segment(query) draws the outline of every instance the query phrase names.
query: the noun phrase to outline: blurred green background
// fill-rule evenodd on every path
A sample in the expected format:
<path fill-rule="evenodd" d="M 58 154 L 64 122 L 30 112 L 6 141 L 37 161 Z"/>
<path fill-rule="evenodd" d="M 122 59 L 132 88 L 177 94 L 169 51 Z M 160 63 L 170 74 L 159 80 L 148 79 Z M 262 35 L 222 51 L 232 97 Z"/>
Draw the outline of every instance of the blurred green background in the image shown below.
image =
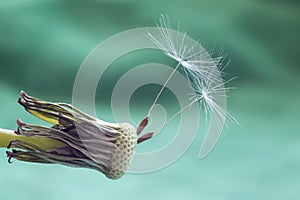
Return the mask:
<path fill-rule="evenodd" d="M 0 0 L 0 111 L 0 127 L 14 129 L 17 117 L 33 123 L 42 123 L 28 114 L 16 103 L 21 88 L 32 95 L 49 100 L 71 102 L 73 82 L 82 61 L 95 46 L 112 35 L 133 28 L 153 26 L 161 13 L 168 14 L 173 24 L 180 20 L 181 30 L 186 31 L 193 39 L 200 39 L 202 45 L 209 50 L 214 49 L 215 54 L 224 49 L 231 64 L 225 70 L 229 77 L 239 77 L 228 85 L 239 88 L 230 92 L 228 101 L 230 113 L 236 117 L 242 126 L 229 125 L 213 152 L 205 160 L 198 160 L 197 153 L 202 140 L 199 135 L 183 157 L 169 167 L 154 173 L 137 175 L 129 174 L 116 181 L 110 181 L 97 172 L 85 169 L 76 169 L 55 165 L 44 165 L 16 162 L 10 165 L 6 162 L 5 149 L 0 150 L 0 200 L 18 199 L 27 200 L 42 199 L 46 200 L 75 199 L 191 199 L 235 200 L 246 199 L 300 199 L 300 193 L 300 63 L 300 2 L 295 0 L 286 1 L 230 0 L 145 1 L 131 0 L 127 1 L 57 0 Z M 106 87 L 96 93 L 102 119 L 112 120 L 109 108 L 110 93 L 116 80 L 131 66 L 143 63 L 160 61 L 161 57 L 135 56 L 139 58 L 119 60 L 118 69 L 108 74 L 103 83 Z M 149 142 L 145 147 L 160 145 L 159 141 L 168 142 L 162 137 Z M 142 104 L 138 104 L 137 111 L 146 111 Z"/>

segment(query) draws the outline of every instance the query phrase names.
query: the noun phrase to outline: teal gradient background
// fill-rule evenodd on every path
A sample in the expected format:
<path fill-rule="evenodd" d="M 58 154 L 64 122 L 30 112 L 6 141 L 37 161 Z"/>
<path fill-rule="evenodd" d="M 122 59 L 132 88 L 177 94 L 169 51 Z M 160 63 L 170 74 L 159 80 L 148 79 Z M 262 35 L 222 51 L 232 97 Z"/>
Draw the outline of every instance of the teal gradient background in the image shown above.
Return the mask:
<path fill-rule="evenodd" d="M 73 85 L 77 71 L 82 61 L 95 46 L 110 36 L 133 28 L 154 26 L 161 13 L 167 14 L 174 25 L 180 20 L 180 30 L 185 31 L 194 39 L 199 39 L 202 45 L 216 57 L 222 48 L 227 55 L 225 62 L 231 61 L 226 69 L 226 79 L 238 77 L 227 85 L 238 88 L 231 91 L 228 100 L 229 112 L 237 118 L 242 127 L 230 124 L 211 154 L 203 160 L 198 159 L 198 152 L 205 130 L 201 125 L 198 136 L 183 157 L 169 167 L 153 173 L 141 174 L 127 174 L 119 180 L 112 182 L 96 171 L 84 169 L 75 169 L 57 165 L 43 165 L 14 161 L 12 165 L 7 163 L 5 149 L 0 149 L 0 199 L 10 200 L 14 199 L 27 200 L 43 199 L 48 200 L 89 199 L 93 200 L 104 199 L 204 199 L 221 200 L 284 199 L 295 200 L 300 198 L 300 62 L 300 5 L 299 1 L 217 0 L 158 1 L 118 0 L 108 1 L 52 0 L 0 0 L 0 128 L 16 129 L 16 118 L 33 123 L 47 124 L 27 114 L 16 102 L 21 89 L 34 96 L 52 101 L 71 102 Z M 104 77 L 97 92 L 97 109 L 99 117 L 108 121 L 113 120 L 110 108 L 110 95 L 116 81 L 129 69 L 140 64 L 155 62 L 171 65 L 175 64 L 160 53 L 146 50 L 122 57 L 113 64 Z M 145 86 L 135 94 L 130 106 L 134 120 L 138 123 L 151 102 L 143 101 L 152 97 L 159 88 L 155 86 Z M 140 152 L 157 149 L 172 139 L 172 133 L 164 133 L 136 149 Z M 166 90 L 160 102 L 171 112 L 176 112 L 178 105 L 171 92 Z M 170 132 L 177 127 L 170 127 Z"/>

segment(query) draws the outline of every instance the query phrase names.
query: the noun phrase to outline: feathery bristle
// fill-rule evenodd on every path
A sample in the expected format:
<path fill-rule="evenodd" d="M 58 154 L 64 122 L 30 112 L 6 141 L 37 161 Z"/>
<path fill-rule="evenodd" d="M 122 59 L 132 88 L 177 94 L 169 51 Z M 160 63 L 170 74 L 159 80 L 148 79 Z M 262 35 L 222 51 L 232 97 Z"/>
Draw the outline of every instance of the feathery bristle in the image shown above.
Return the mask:
<path fill-rule="evenodd" d="M 216 74 L 215 71 L 218 70 L 215 66 L 215 63 L 219 62 L 219 58 L 212 59 L 206 50 L 200 45 L 198 41 L 190 40 L 186 33 L 183 34 L 178 31 L 173 30 L 171 26 L 167 16 L 162 15 L 157 24 L 159 32 L 159 34 L 155 34 L 148 32 L 148 37 L 153 41 L 156 46 L 160 49 L 169 57 L 175 60 L 181 64 L 183 68 L 185 68 L 197 72 L 201 79 L 205 80 L 210 79 L 214 79 L 212 80 L 218 81 L 218 77 L 211 76 Z M 179 24 L 178 27 L 179 30 Z"/>
<path fill-rule="evenodd" d="M 219 99 L 220 96 L 226 97 L 226 92 L 229 88 L 225 88 L 223 79 L 222 78 L 223 74 L 221 62 L 223 58 L 222 54 L 216 58 L 212 58 L 208 52 L 196 41 L 188 37 L 186 33 L 183 34 L 172 29 L 169 20 L 167 16 L 162 15 L 157 24 L 160 34 L 148 33 L 148 37 L 153 41 L 156 46 L 164 52 L 164 54 L 177 61 L 184 68 L 182 68 L 189 82 L 194 94 L 191 99 L 191 103 L 174 115 L 180 114 L 181 112 L 197 102 L 204 108 L 206 115 L 214 113 L 217 117 L 218 122 L 222 123 L 225 119 L 229 119 L 229 121 L 237 122 L 226 110 L 226 106 L 220 104 Z M 169 77 L 162 89 L 163 89 L 170 78 Z M 152 110 L 153 104 L 149 112 Z M 177 70 L 177 67 L 173 70 Z M 173 117 L 169 118 L 173 120 Z M 158 97 L 154 102 L 155 103 Z"/>

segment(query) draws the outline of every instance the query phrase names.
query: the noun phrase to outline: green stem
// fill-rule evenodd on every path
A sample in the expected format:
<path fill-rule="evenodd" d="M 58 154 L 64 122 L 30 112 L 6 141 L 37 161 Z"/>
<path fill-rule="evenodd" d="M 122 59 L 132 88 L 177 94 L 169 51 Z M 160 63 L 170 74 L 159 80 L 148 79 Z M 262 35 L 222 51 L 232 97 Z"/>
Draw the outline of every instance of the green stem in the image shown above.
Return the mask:
<path fill-rule="evenodd" d="M 33 137 L 28 137 L 23 135 L 19 135 L 15 134 L 13 130 L 1 129 L 0 127 L 0 148 L 7 148 L 7 147 L 11 141 L 16 140 L 18 140 L 30 143 L 44 150 L 50 150 L 48 149 L 58 148 L 66 146 L 65 144 L 54 139 L 49 138 Z"/>

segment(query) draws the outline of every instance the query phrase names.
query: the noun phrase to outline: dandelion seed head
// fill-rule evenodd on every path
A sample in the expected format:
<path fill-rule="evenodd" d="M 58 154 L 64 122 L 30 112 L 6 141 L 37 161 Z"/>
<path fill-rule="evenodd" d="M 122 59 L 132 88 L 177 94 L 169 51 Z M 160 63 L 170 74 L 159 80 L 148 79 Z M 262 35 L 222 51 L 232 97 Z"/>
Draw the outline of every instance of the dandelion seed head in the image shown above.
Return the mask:
<path fill-rule="evenodd" d="M 29 142 L 15 140 L 11 142 L 8 148 L 13 150 L 6 153 L 10 161 L 13 158 L 24 161 L 44 163 L 61 164 L 73 167 L 81 167 L 94 169 L 102 173 L 107 177 L 111 179 L 118 179 L 125 173 L 131 163 L 137 142 L 137 137 L 136 130 L 130 123 L 110 123 L 90 116 L 80 111 L 76 108 L 68 104 L 47 102 L 30 96 L 21 91 L 21 96 L 18 101 L 28 112 L 54 125 L 50 127 L 27 124 L 19 120 L 17 121 L 18 127 L 15 133 L 22 136 L 31 137 L 50 138 L 61 142 L 65 146 L 52 148 L 45 150 L 40 148 Z"/>

